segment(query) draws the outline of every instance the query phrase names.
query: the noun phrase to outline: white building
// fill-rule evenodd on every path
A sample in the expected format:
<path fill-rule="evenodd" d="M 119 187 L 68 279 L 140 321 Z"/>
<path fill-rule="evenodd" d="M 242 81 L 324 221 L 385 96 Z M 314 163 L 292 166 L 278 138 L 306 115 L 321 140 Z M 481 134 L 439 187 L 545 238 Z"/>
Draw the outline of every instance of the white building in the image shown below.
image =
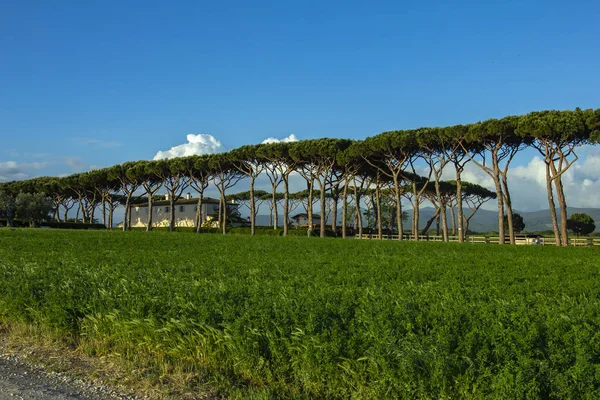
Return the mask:
<path fill-rule="evenodd" d="M 185 198 L 178 199 L 175 203 L 175 226 L 184 227 L 195 227 L 198 198 L 194 198 L 188 193 Z M 169 226 L 170 216 L 170 203 L 168 199 L 153 202 L 152 213 L 152 227 L 165 227 Z M 135 204 L 130 207 L 131 215 L 131 227 L 146 227 L 148 223 L 148 205 L 147 204 Z M 219 199 L 209 198 L 202 198 L 201 221 L 218 220 Z M 228 216 L 238 212 L 238 204 L 234 203 L 228 203 Z"/>
<path fill-rule="evenodd" d="M 304 226 L 308 226 L 309 221 L 308 218 L 308 214 L 305 213 L 301 213 L 291 217 L 292 223 L 293 226 L 297 227 Z M 320 217 L 321 216 L 317 214 L 313 214 L 312 217 L 313 226 L 320 226 L 321 221 Z"/>

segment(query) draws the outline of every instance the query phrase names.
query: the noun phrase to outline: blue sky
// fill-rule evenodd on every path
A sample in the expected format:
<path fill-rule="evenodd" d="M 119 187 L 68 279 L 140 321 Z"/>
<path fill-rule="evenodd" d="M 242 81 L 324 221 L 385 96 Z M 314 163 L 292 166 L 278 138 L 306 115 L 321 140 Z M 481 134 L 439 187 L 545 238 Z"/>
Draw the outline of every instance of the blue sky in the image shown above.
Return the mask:
<path fill-rule="evenodd" d="M 600 37 L 600 4 L 596 1 L 509 1 L 494 3 L 478 1 L 380 2 L 355 1 L 297 2 L 267 1 L 190 2 L 126 1 L 63 2 L 21 1 L 0 1 L 0 176 L 7 178 L 65 174 L 137 159 L 150 159 L 158 152 L 186 142 L 186 134 L 211 134 L 228 149 L 250 143 L 258 143 L 268 137 L 285 137 L 293 133 L 299 138 L 344 137 L 359 139 L 387 130 L 462 123 L 544 109 L 597 108 L 600 85 L 598 41 Z M 532 152 L 521 155 L 517 163 L 525 167 L 533 158 Z"/>

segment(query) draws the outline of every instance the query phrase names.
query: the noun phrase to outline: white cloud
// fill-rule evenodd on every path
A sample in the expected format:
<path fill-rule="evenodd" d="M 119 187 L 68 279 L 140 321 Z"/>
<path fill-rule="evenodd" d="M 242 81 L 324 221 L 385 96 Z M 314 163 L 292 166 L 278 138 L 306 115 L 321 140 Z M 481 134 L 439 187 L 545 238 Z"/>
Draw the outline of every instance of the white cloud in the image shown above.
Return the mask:
<path fill-rule="evenodd" d="M 270 137 L 266 139 L 262 142 L 262 144 L 266 144 L 282 142 L 295 142 L 299 140 L 294 134 L 290 134 L 290 135 L 282 139 L 278 139 L 273 137 Z"/>
<path fill-rule="evenodd" d="M 66 176 L 74 173 L 103 168 L 105 166 L 97 165 L 86 165 L 82 157 L 78 156 L 55 156 L 45 153 L 20 153 L 23 157 L 27 157 L 31 159 L 42 159 L 38 161 L 34 160 L 17 161 L 13 160 L 5 161 L 0 161 L 0 181 L 26 180 L 40 176 Z M 66 168 L 69 172 L 63 172 Z"/>
<path fill-rule="evenodd" d="M 582 150 L 587 150 L 587 156 L 583 157 L 570 167 L 561 177 L 568 207 L 600 207 L 600 178 L 598 174 L 600 167 L 600 149 L 593 148 Z M 509 172 L 509 185 L 514 196 L 520 199 L 535 197 L 538 201 L 532 203 L 538 208 L 548 208 L 546 185 L 546 178 L 545 165 L 542 159 L 536 156 L 525 166 L 516 167 Z"/>
<path fill-rule="evenodd" d="M 44 168 L 48 165 L 48 163 L 40 162 L 25 163 L 21 162 L 11 161 L 0 162 L 0 181 L 4 181 L 21 180 L 29 178 L 34 172 Z"/>
<path fill-rule="evenodd" d="M 582 157 L 563 174 L 562 179 L 568 207 L 595 207 L 600 208 L 600 177 L 598 173 L 600 169 L 600 148 L 586 146 L 577 151 Z M 524 211 L 531 211 L 549 208 L 546 187 L 546 174 L 544 161 L 538 156 L 534 156 L 526 165 L 513 166 L 508 173 L 508 183 L 514 209 Z M 495 192 L 493 180 L 480 168 L 472 162 L 467 164 L 462 176 L 462 180 L 479 184 Z M 453 179 L 453 169 L 444 175 L 444 179 Z M 486 208 L 495 208 L 495 203 L 487 203 Z"/>
<path fill-rule="evenodd" d="M 224 151 L 226 150 L 219 140 L 209 134 L 187 134 L 187 143 L 175 146 L 168 150 L 164 151 L 158 151 L 154 158 L 156 160 L 168 158 L 172 158 L 196 155 L 212 154 Z"/>
<path fill-rule="evenodd" d="M 80 156 L 64 156 L 64 157 L 60 157 L 60 158 L 64 163 L 65 164 L 70 167 L 74 170 L 81 170 L 83 167 L 83 162 Z"/>

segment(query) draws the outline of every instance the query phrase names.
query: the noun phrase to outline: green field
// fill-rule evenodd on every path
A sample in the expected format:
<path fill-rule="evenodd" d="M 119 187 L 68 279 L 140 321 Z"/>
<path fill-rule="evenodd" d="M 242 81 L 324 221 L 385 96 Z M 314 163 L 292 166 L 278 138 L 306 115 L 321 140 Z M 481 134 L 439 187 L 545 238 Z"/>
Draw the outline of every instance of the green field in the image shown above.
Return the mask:
<path fill-rule="evenodd" d="M 217 396 L 247 398 L 351 398 L 364 399 L 403 398 L 600 398 L 600 250 L 589 248 L 562 248 L 347 240 L 333 239 L 199 235 L 181 233 L 30 230 L 0 230 L 0 317 L 2 321 L 38 325 L 78 339 L 82 348 L 94 355 L 118 354 L 158 377 L 185 376 L 187 389 L 210 387 Z"/>

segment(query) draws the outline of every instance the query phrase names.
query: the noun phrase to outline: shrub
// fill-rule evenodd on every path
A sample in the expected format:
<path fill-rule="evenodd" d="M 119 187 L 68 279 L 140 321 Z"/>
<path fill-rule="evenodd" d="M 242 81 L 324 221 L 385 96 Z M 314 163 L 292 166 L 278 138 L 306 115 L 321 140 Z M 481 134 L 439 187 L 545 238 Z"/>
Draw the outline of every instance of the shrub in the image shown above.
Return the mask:
<path fill-rule="evenodd" d="M 39 226 L 60 229 L 88 229 L 99 230 L 106 229 L 105 225 L 98 223 L 83 223 L 65 222 L 49 221 L 47 222 L 42 222 Z"/>

